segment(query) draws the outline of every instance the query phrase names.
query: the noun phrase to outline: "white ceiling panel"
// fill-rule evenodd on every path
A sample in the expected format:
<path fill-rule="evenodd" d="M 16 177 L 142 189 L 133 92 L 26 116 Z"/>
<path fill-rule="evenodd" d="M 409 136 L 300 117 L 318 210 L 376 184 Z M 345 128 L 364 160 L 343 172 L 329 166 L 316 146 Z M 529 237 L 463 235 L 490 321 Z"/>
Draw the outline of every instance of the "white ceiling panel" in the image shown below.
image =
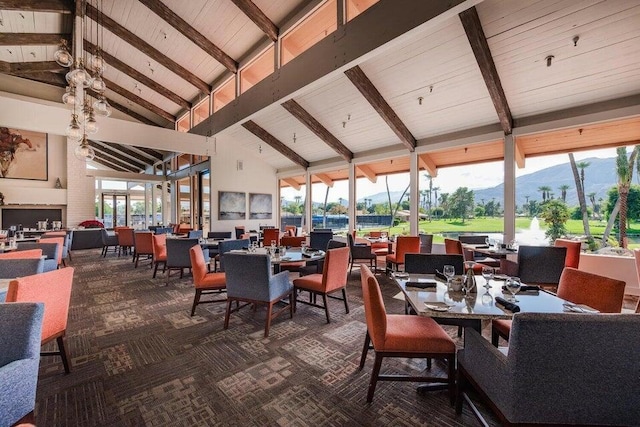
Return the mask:
<path fill-rule="evenodd" d="M 292 162 L 248 131 L 240 126 L 235 126 L 225 130 L 216 136 L 216 145 L 222 144 L 240 148 L 256 156 L 263 161 L 277 169 L 290 167 L 294 165 Z"/>

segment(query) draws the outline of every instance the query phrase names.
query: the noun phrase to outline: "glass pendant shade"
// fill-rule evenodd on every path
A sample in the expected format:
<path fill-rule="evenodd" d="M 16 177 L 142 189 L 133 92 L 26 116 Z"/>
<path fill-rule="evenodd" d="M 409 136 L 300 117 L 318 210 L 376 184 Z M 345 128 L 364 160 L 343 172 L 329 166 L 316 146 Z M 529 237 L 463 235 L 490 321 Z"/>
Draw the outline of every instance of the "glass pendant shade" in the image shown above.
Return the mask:
<path fill-rule="evenodd" d="M 95 120 L 95 116 L 92 109 L 90 111 L 86 120 L 85 125 L 85 132 L 90 135 L 93 134 L 97 133 L 98 129 L 97 121 Z"/>
<path fill-rule="evenodd" d="M 67 127 L 66 130 L 66 134 L 70 139 L 75 140 L 79 140 L 82 136 L 82 131 L 79 124 L 78 119 L 76 114 L 72 114 L 72 119 L 70 123 Z"/>
<path fill-rule="evenodd" d="M 55 62 L 64 67 L 69 67 L 73 64 L 73 60 L 72 56 L 68 50 L 66 43 L 66 40 L 62 39 L 59 48 L 54 54 Z"/>
<path fill-rule="evenodd" d="M 75 148 L 74 153 L 75 157 L 79 159 L 79 160 L 83 160 L 87 161 L 95 159 L 95 150 L 91 147 L 89 145 L 85 134 L 80 144 Z"/>
<path fill-rule="evenodd" d="M 104 97 L 102 97 L 92 105 L 94 109 L 96 114 L 107 117 L 111 115 L 112 109 L 110 105 Z"/>
<path fill-rule="evenodd" d="M 99 74 L 93 80 L 91 87 L 94 91 L 101 93 L 105 91 L 106 89 L 106 85 Z"/>
<path fill-rule="evenodd" d="M 74 106 L 76 102 L 75 91 L 75 87 L 71 86 L 67 86 L 65 94 L 63 94 L 62 98 L 62 102 L 66 105 L 72 107 Z"/>
<path fill-rule="evenodd" d="M 82 86 L 86 88 L 90 86 L 93 80 L 91 76 L 84 68 L 81 62 L 72 70 L 66 74 L 66 79 L 69 84 L 78 87 Z"/>
<path fill-rule="evenodd" d="M 105 61 L 104 60 L 101 55 L 97 54 L 99 55 L 93 56 L 93 57 L 91 61 L 91 67 L 96 73 L 100 75 L 104 73 L 106 65 Z"/>

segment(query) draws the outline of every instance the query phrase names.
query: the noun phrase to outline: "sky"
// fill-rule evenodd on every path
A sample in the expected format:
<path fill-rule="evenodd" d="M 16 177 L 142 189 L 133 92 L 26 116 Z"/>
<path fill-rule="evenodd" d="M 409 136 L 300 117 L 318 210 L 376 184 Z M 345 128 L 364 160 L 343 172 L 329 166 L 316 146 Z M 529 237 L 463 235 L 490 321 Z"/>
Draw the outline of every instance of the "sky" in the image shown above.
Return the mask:
<path fill-rule="evenodd" d="M 466 166 L 443 168 L 438 169 L 438 175 L 433 181 L 433 186 L 440 188 L 439 193 L 450 193 L 459 187 L 465 186 L 471 189 L 480 189 L 492 187 L 503 182 L 503 174 L 502 161 L 495 162 Z M 569 161 L 567 153 L 540 157 L 526 158 L 524 170 L 516 168 L 516 177 L 528 174 Z M 367 178 L 357 179 L 356 195 L 358 200 L 377 193 L 386 192 L 385 181 L 384 177 L 379 177 L 376 184 L 371 183 Z M 615 148 L 584 151 L 574 153 L 575 161 L 579 161 L 590 157 L 609 158 L 617 156 Z M 334 182 L 334 187 L 329 191 L 328 202 L 338 202 L 339 198 L 348 199 L 348 180 Z M 389 187 L 391 191 L 403 191 L 409 183 L 409 177 L 407 173 L 389 175 Z M 324 202 L 326 186 L 322 184 L 314 184 L 312 188 L 312 198 L 314 202 Z M 304 188 L 298 192 L 289 187 L 282 189 L 281 194 L 286 200 L 293 201 L 296 195 L 300 195 L 304 199 Z M 421 172 L 421 188 L 428 188 L 428 183 Z"/>

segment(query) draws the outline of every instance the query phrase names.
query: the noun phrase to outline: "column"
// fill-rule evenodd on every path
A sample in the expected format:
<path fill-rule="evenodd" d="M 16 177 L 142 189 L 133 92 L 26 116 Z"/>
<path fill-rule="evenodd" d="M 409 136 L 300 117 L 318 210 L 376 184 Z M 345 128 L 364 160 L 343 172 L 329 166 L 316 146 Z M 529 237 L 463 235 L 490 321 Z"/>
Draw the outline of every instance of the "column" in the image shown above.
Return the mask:
<path fill-rule="evenodd" d="M 308 169 L 305 173 L 305 188 L 306 192 L 305 203 L 305 226 L 308 233 L 312 230 L 312 200 L 311 175 Z"/>
<path fill-rule="evenodd" d="M 504 242 L 508 242 L 515 238 L 515 217 L 516 213 L 515 198 L 515 140 L 513 135 L 505 135 L 504 142 Z"/>
<path fill-rule="evenodd" d="M 410 201 L 410 235 L 415 236 L 418 234 L 419 216 L 419 175 L 418 154 L 414 151 L 409 154 L 410 158 L 410 169 L 409 173 L 410 177 L 410 187 L 409 191 Z"/>
<path fill-rule="evenodd" d="M 356 224 L 356 176 L 355 165 L 352 161 L 349 165 L 349 184 L 348 195 L 349 199 L 348 210 L 349 223 L 348 232 L 351 234 L 355 228 Z"/>

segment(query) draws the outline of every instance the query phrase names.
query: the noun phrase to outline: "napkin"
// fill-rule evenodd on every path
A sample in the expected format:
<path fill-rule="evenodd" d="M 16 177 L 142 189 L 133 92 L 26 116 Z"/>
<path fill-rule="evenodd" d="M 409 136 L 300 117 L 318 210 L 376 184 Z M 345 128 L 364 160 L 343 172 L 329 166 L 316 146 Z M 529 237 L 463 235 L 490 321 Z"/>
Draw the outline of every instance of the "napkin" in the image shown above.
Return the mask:
<path fill-rule="evenodd" d="M 427 281 L 407 281 L 406 283 L 406 287 L 409 288 L 420 288 L 418 289 L 436 288 L 438 283 L 434 280 L 429 280 Z"/>
<path fill-rule="evenodd" d="M 478 249 L 487 249 L 490 247 L 487 245 L 475 245 L 475 248 Z"/>
<path fill-rule="evenodd" d="M 447 277 L 441 272 L 437 270 L 436 269 L 435 276 L 436 277 L 446 282 L 447 282 Z"/>
<path fill-rule="evenodd" d="M 521 293 L 524 292 L 538 292 L 540 291 L 540 287 L 536 285 L 521 285 L 519 292 Z M 508 287 L 504 286 L 503 285 L 502 290 L 506 292 L 509 292 Z"/>
<path fill-rule="evenodd" d="M 520 307 L 518 305 L 508 301 L 501 297 L 497 296 L 495 298 L 496 303 L 502 306 L 506 309 L 514 313 L 516 313 L 520 311 Z"/>

